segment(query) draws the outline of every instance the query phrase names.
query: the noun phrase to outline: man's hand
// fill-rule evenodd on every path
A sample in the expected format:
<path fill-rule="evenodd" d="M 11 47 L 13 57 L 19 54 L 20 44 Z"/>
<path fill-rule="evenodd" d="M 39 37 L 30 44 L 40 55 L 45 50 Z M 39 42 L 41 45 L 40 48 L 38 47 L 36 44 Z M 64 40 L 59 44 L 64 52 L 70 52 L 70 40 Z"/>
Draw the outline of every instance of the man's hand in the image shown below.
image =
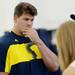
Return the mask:
<path fill-rule="evenodd" d="M 40 39 L 36 30 L 32 28 L 27 28 L 23 31 L 23 35 L 25 35 L 25 36 L 30 38 L 32 42 L 34 42 L 35 43 L 40 41 Z"/>

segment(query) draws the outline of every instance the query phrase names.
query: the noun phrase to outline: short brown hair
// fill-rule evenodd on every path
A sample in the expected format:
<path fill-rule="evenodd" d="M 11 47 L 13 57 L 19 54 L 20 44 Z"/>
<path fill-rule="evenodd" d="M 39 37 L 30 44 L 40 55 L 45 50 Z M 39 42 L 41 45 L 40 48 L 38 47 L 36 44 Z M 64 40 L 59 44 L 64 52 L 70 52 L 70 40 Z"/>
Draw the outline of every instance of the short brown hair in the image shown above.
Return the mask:
<path fill-rule="evenodd" d="M 19 3 L 15 8 L 14 15 L 15 16 L 16 14 L 19 18 L 22 14 L 29 14 L 33 16 L 36 16 L 37 14 L 37 10 L 32 4 L 24 2 Z"/>

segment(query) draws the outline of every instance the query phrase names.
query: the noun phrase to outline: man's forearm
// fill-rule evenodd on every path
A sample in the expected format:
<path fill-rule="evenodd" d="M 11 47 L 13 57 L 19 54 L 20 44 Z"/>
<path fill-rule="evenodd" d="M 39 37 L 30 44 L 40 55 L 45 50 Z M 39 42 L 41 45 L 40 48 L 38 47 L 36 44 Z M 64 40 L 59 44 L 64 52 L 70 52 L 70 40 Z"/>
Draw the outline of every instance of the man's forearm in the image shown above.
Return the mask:
<path fill-rule="evenodd" d="M 0 75 L 8 75 L 8 73 L 2 72 L 0 72 Z"/>
<path fill-rule="evenodd" d="M 44 62 L 48 69 L 52 71 L 54 71 L 58 70 L 59 66 L 58 59 L 56 55 L 50 50 L 49 49 L 43 42 L 41 39 L 40 40 L 35 42 L 35 43 L 38 47 L 41 54 Z"/>

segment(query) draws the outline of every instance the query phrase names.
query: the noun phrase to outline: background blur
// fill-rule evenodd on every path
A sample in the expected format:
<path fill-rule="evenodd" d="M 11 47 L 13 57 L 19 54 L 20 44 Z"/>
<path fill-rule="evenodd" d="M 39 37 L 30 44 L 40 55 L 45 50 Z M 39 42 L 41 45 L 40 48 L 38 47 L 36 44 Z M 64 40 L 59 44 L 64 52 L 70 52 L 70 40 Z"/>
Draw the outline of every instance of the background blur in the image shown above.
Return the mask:
<path fill-rule="evenodd" d="M 1 0 L 0 3 L 0 34 L 6 30 L 10 30 L 12 28 L 13 24 L 13 16 L 14 8 L 17 4 L 18 3 L 24 1 L 28 2 L 34 5 L 38 10 L 38 15 L 35 20 L 34 23 L 34 28 L 41 28 L 50 29 L 48 30 L 56 29 L 58 26 L 59 28 L 59 26 L 62 22 L 70 19 L 70 14 L 75 14 L 75 0 Z"/>

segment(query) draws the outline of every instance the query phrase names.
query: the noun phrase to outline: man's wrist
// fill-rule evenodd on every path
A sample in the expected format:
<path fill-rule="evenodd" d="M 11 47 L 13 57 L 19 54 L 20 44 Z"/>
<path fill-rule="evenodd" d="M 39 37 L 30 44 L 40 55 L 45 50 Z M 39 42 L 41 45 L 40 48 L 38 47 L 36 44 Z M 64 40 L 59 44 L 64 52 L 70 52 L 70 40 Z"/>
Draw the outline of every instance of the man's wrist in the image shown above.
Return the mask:
<path fill-rule="evenodd" d="M 41 45 L 43 42 L 41 39 L 33 42 L 33 43 L 37 45 Z"/>

